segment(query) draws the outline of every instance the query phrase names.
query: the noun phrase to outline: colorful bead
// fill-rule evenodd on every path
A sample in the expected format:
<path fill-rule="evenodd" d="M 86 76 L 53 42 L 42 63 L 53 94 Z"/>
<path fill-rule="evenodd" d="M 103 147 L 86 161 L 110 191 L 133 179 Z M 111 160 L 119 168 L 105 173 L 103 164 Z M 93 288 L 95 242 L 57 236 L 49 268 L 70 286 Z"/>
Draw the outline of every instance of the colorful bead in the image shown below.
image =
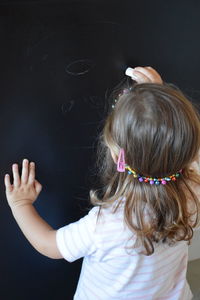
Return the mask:
<path fill-rule="evenodd" d="M 128 171 L 128 174 L 132 174 L 134 178 L 138 178 L 139 182 L 143 182 L 148 183 L 148 181 L 151 185 L 155 184 L 156 185 L 160 185 L 160 184 L 164 185 L 168 182 L 172 180 L 172 181 L 176 181 L 178 176 L 180 176 L 180 172 L 182 172 L 182 170 L 181 170 L 174 174 L 163 178 L 158 178 L 146 177 L 136 173 L 136 171 L 132 169 L 126 164 L 125 167 Z"/>
<path fill-rule="evenodd" d="M 124 94 L 128 94 L 129 93 L 129 89 L 124 89 L 123 92 Z"/>
<path fill-rule="evenodd" d="M 163 178 L 167 181 L 168 181 L 172 180 L 168 177 Z"/>

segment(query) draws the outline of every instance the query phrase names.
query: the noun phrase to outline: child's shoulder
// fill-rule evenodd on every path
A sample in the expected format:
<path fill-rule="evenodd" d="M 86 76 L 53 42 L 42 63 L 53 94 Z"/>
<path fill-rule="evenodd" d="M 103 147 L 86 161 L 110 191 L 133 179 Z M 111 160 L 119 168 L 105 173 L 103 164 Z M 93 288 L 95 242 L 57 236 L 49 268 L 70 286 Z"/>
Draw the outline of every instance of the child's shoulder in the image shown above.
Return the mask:
<path fill-rule="evenodd" d="M 106 223 L 110 220 L 118 219 L 123 217 L 124 208 L 125 200 L 126 200 L 125 197 L 119 197 L 121 198 L 117 199 L 113 202 L 103 203 L 103 205 L 100 204 L 100 205 L 95 206 L 90 210 L 88 215 L 89 215 L 92 217 L 96 217 L 98 221 L 102 222 L 106 222 Z"/>

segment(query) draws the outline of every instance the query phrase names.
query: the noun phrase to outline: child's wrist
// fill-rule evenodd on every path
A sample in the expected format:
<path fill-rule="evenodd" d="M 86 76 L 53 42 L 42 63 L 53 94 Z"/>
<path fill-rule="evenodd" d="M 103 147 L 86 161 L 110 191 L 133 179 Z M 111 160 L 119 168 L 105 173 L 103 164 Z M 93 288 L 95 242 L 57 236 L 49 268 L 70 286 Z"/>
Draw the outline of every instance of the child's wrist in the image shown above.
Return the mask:
<path fill-rule="evenodd" d="M 32 206 L 32 202 L 31 201 L 27 201 L 27 199 L 23 199 L 25 200 L 22 200 L 18 202 L 10 204 L 10 207 L 12 211 L 13 212 L 17 210 L 21 210 L 19 209 Z"/>

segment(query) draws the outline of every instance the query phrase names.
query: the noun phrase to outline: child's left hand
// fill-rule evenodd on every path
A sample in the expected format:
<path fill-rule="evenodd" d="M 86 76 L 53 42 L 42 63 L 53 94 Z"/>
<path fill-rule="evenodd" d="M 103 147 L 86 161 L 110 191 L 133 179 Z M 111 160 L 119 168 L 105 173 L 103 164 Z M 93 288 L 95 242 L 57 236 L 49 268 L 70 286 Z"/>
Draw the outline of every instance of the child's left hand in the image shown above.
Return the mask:
<path fill-rule="evenodd" d="M 35 179 L 35 165 L 33 162 L 29 163 L 28 159 L 23 159 L 21 179 L 19 173 L 18 167 L 17 163 L 12 165 L 13 179 L 13 183 L 12 185 L 10 181 L 10 177 L 7 173 L 4 180 L 5 182 L 6 191 L 6 195 L 8 203 L 11 208 L 12 209 L 16 207 L 23 206 L 29 204 L 33 204 L 37 198 L 42 189 L 42 185 Z"/>

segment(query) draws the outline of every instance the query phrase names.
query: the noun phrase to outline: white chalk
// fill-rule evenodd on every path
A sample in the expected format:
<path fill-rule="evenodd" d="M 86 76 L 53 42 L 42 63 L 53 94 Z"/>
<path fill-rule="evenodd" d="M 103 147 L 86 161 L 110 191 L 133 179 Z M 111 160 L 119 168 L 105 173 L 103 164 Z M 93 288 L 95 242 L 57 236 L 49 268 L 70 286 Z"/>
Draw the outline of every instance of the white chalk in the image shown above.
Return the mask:
<path fill-rule="evenodd" d="M 129 67 L 128 67 L 125 72 L 126 75 L 132 77 L 133 75 L 132 70 L 133 72 L 133 68 Z"/>

